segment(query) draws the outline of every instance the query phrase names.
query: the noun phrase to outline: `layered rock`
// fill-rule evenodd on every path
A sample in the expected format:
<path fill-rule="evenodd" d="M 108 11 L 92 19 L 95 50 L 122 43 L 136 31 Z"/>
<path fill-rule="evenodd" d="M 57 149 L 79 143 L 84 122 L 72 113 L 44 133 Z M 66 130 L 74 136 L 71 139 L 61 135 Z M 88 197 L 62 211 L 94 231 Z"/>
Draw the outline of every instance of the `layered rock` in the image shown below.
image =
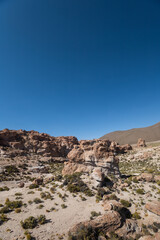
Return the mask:
<path fill-rule="evenodd" d="M 118 167 L 119 161 L 117 157 L 117 153 L 124 153 L 129 146 L 120 146 L 114 142 L 110 142 L 109 140 L 87 140 L 85 141 L 80 141 L 80 144 L 75 146 L 74 147 L 69 153 L 67 157 L 68 157 L 69 161 L 65 163 L 64 169 L 63 169 L 62 173 L 63 175 L 72 174 L 75 172 L 83 172 L 88 173 L 92 176 L 95 181 L 95 186 L 101 186 L 105 177 L 109 177 L 112 176 L 116 178 L 120 178 L 119 165 Z"/>
<path fill-rule="evenodd" d="M 54 137 L 44 133 L 40 133 L 35 131 L 15 130 L 11 130 L 5 129 L 2 131 L 0 131 L 0 156 L 4 158 L 11 157 L 23 156 L 31 154 L 33 154 L 45 157 L 66 157 L 69 152 L 73 147 L 76 144 L 78 144 L 78 141 L 76 137 Z"/>

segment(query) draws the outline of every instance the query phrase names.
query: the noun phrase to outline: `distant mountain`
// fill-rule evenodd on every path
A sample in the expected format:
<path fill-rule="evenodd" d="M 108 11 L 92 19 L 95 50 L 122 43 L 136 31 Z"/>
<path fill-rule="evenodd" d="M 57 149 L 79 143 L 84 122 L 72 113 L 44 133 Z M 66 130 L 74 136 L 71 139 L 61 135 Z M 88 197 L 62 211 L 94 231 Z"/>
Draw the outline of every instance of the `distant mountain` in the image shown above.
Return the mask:
<path fill-rule="evenodd" d="M 149 142 L 156 141 L 160 140 L 160 122 L 156 124 L 155 125 L 143 128 L 136 128 L 128 130 L 121 131 L 117 131 L 106 134 L 99 139 L 109 139 L 109 140 L 118 142 L 120 144 L 133 144 L 137 143 L 138 138 L 142 138 L 146 140 L 146 142 Z"/>

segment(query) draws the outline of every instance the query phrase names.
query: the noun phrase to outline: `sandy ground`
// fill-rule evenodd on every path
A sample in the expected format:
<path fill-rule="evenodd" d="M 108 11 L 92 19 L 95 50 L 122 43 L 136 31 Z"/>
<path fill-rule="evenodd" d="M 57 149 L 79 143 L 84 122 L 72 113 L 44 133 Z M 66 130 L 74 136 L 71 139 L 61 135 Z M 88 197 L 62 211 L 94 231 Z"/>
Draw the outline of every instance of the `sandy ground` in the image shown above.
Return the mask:
<path fill-rule="evenodd" d="M 20 221 L 32 216 L 36 217 L 44 213 L 48 221 L 47 223 L 29 231 L 38 240 L 43 240 L 59 239 L 59 236 L 64 234 L 63 239 L 67 239 L 67 233 L 69 228 L 75 224 L 79 223 L 80 221 L 89 220 L 91 215 L 91 211 L 94 211 L 104 213 L 103 208 L 100 203 L 96 203 L 95 197 L 84 197 L 88 200 L 84 201 L 83 202 L 79 196 L 80 194 L 75 197 L 73 197 L 71 193 L 62 190 L 58 188 L 57 191 L 63 194 L 66 193 L 68 196 L 65 202 L 60 198 L 57 193 L 52 194 L 53 200 L 48 199 L 43 201 L 42 204 L 45 206 L 41 209 L 36 208 L 41 204 L 35 204 L 34 201 L 31 205 L 27 202 L 31 200 L 33 201 L 36 197 L 40 198 L 40 191 L 33 188 L 34 194 L 27 194 L 27 192 L 32 191 L 27 188 L 27 183 L 25 188 L 21 188 L 17 187 L 17 183 L 7 182 L 0 185 L 1 186 L 7 186 L 11 188 L 10 191 L 5 191 L 0 193 L 0 203 L 4 204 L 6 199 L 15 200 L 15 193 L 22 193 L 22 199 L 23 203 L 27 203 L 27 207 L 22 207 L 22 212 L 18 213 L 12 212 L 6 215 L 11 219 L 9 221 L 0 226 L 0 236 L 3 240 L 24 239 L 24 231 L 20 225 Z M 53 187 L 49 183 L 48 186 L 42 188 L 43 192 L 50 190 L 46 187 Z M 55 210 L 51 212 L 45 212 L 52 208 L 54 206 Z M 61 204 L 66 204 L 67 208 L 62 209 Z"/>

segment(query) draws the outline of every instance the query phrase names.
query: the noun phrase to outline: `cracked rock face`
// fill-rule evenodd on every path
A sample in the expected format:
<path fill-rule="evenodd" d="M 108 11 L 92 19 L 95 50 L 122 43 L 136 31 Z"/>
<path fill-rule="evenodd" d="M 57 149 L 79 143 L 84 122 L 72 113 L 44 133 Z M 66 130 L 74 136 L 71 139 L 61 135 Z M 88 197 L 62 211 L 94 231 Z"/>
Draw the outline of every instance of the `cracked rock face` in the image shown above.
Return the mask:
<path fill-rule="evenodd" d="M 70 151 L 67 157 L 68 157 L 69 161 L 65 163 L 64 169 L 63 169 L 62 173 L 63 175 L 72 174 L 75 172 L 82 172 L 89 173 L 95 181 L 95 186 L 100 186 L 102 185 L 105 178 L 106 177 L 114 176 L 112 177 L 116 178 L 120 178 L 119 165 L 118 167 L 119 161 L 116 155 L 116 154 L 120 152 L 125 152 L 124 147 L 119 146 L 119 145 L 114 143 L 107 140 L 95 140 L 91 141 L 87 140 L 85 141 L 80 141 L 80 144 L 76 146 Z"/>

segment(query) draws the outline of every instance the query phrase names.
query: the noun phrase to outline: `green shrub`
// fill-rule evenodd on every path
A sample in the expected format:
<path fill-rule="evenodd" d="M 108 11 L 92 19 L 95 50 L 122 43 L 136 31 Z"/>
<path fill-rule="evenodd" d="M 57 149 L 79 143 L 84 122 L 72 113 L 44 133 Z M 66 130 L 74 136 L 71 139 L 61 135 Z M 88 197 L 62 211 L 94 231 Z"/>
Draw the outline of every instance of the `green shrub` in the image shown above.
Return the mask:
<path fill-rule="evenodd" d="M 46 222 L 46 216 L 44 215 L 40 215 L 37 220 L 40 225 L 47 223 Z"/>
<path fill-rule="evenodd" d="M 69 232 L 68 236 L 68 240 L 97 240 L 99 235 L 98 231 L 94 230 L 91 226 L 86 226 L 81 223 L 74 233 L 70 232 Z"/>
<path fill-rule="evenodd" d="M 0 217 L 0 225 L 1 225 L 5 222 L 9 220 L 5 214 L 1 214 Z"/>
<path fill-rule="evenodd" d="M 129 201 L 122 199 L 120 201 L 123 206 L 127 207 L 131 207 L 131 203 Z"/>
<path fill-rule="evenodd" d="M 0 211 L 1 214 L 8 213 L 11 211 L 7 206 L 5 206 L 1 208 Z"/>
<path fill-rule="evenodd" d="M 6 186 L 2 187 L 0 187 L 0 191 L 9 191 L 9 188 Z"/>
<path fill-rule="evenodd" d="M 22 228 L 27 229 L 31 229 L 35 228 L 39 223 L 41 225 L 46 223 L 46 219 L 45 215 L 40 215 L 40 216 L 36 218 L 32 216 L 31 216 L 23 221 L 20 222 L 22 227 Z"/>
<path fill-rule="evenodd" d="M 133 178 L 133 182 L 135 183 L 139 183 L 138 182 L 137 178 Z"/>
<path fill-rule="evenodd" d="M 137 195 L 138 194 L 142 194 L 141 195 L 145 194 L 144 189 L 140 189 L 140 188 L 136 190 Z"/>
<path fill-rule="evenodd" d="M 50 199 L 52 200 L 53 199 L 50 193 L 48 192 L 41 192 L 40 194 L 41 198 L 45 200 Z"/>
<path fill-rule="evenodd" d="M 36 208 L 41 209 L 45 206 L 42 204 L 41 204 Z"/>
<path fill-rule="evenodd" d="M 36 198 L 32 201 L 37 204 L 42 203 L 42 200 L 40 198 Z"/>
<path fill-rule="evenodd" d="M 15 196 L 22 196 L 22 193 L 18 192 L 19 193 L 15 193 Z"/>
<path fill-rule="evenodd" d="M 21 209 L 20 208 L 16 208 L 15 211 L 15 213 L 20 213 L 21 211 Z"/>
<path fill-rule="evenodd" d="M 81 177 L 81 173 L 75 173 L 71 175 L 67 175 L 66 174 L 65 179 L 63 183 L 63 186 L 67 185 L 67 189 L 72 193 L 82 192 L 86 195 L 89 196 L 93 196 L 92 192 L 85 183 L 81 180 L 80 175 Z"/>
<path fill-rule="evenodd" d="M 111 194 L 108 199 L 111 200 L 118 200 L 118 198 L 115 194 Z"/>
<path fill-rule="evenodd" d="M 141 219 L 141 217 L 139 213 L 137 212 L 136 212 L 132 214 L 132 218 L 137 219 L 135 220 Z"/>
<path fill-rule="evenodd" d="M 36 192 L 32 191 L 30 191 L 26 194 L 34 194 Z"/>
<path fill-rule="evenodd" d="M 100 211 L 98 214 L 96 211 L 91 211 L 91 215 L 90 219 L 94 219 L 93 218 L 101 215 Z"/>
<path fill-rule="evenodd" d="M 40 185 L 36 184 L 33 183 L 29 185 L 29 189 L 32 189 L 39 188 L 39 186 Z"/>
<path fill-rule="evenodd" d="M 68 207 L 66 206 L 68 205 L 63 204 L 61 204 L 61 206 L 63 209 Z"/>
<path fill-rule="evenodd" d="M 5 203 L 5 205 L 11 210 L 15 210 L 13 209 L 18 208 L 22 207 L 23 203 L 22 205 L 22 201 L 10 201 L 8 198 Z"/>
<path fill-rule="evenodd" d="M 35 228 L 38 224 L 37 219 L 35 217 L 31 216 L 30 217 L 24 220 L 24 222 L 22 221 L 20 222 L 22 227 L 22 228 L 27 229 L 31 229 Z"/>
<path fill-rule="evenodd" d="M 14 165 L 7 165 L 9 166 L 5 166 L 5 171 L 10 175 L 15 174 L 13 173 L 18 173 L 19 172 L 18 168 Z"/>

